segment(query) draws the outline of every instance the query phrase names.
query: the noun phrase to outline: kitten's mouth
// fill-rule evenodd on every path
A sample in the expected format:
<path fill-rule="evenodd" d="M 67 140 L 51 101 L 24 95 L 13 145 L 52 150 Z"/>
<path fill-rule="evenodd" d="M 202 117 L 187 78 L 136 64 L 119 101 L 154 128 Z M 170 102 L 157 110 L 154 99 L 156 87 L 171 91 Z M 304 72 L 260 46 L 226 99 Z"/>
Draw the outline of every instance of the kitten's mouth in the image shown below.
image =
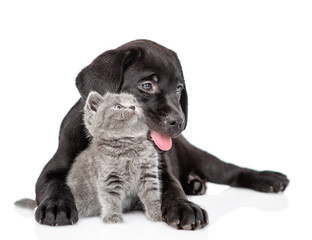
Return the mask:
<path fill-rule="evenodd" d="M 170 136 L 162 134 L 152 130 L 150 130 L 150 137 L 151 139 L 156 145 L 160 150 L 167 151 L 171 149 L 172 145 L 172 140 Z"/>

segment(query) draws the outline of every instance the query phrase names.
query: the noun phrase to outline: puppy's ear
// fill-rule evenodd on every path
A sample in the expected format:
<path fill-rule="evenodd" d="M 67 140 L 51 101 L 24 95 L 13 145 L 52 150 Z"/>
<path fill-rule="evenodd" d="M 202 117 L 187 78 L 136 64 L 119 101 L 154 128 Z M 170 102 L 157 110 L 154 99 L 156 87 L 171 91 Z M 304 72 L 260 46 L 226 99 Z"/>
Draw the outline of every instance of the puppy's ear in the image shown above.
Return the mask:
<path fill-rule="evenodd" d="M 98 109 L 101 104 L 102 102 L 103 104 L 103 97 L 99 94 L 96 92 L 92 91 L 88 96 L 86 102 L 85 109 L 88 111 L 97 112 Z"/>
<path fill-rule="evenodd" d="M 103 96 L 106 92 L 110 92 L 114 93 L 119 92 L 123 82 L 123 74 L 127 67 L 140 55 L 140 51 L 138 48 L 128 47 L 124 46 L 124 47 L 109 51 L 105 52 L 99 56 L 89 65 L 82 70 L 78 75 L 76 79 L 76 85 L 81 95 L 85 100 L 88 95 L 88 93 L 92 90 L 96 91 Z"/>
<path fill-rule="evenodd" d="M 185 116 L 185 125 L 184 129 L 186 128 L 188 115 L 188 101 L 187 92 L 185 88 L 182 91 L 180 100 L 180 104 L 183 112 Z"/>

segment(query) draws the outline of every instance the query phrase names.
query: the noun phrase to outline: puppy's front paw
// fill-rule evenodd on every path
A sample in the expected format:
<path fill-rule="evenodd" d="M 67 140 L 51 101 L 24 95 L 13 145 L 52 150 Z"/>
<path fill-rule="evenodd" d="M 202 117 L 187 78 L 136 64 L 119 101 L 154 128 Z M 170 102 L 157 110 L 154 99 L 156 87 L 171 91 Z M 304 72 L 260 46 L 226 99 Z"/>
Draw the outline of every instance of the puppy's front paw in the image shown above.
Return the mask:
<path fill-rule="evenodd" d="M 37 209 L 35 213 L 36 220 L 41 224 L 53 226 L 58 226 L 71 225 L 77 222 L 78 220 L 78 213 L 74 200 L 66 198 L 58 197 L 51 197 L 41 202 Z"/>
<path fill-rule="evenodd" d="M 209 222 L 207 212 L 194 203 L 193 203 L 186 200 L 184 201 L 167 203 L 163 203 L 162 208 L 163 221 L 164 221 L 169 225 L 175 228 L 179 229 L 190 230 L 194 230 L 202 228 L 206 226 Z"/>
<path fill-rule="evenodd" d="M 103 215 L 102 219 L 104 223 L 119 223 L 123 222 L 123 218 L 121 214 L 108 214 L 104 216 Z"/>

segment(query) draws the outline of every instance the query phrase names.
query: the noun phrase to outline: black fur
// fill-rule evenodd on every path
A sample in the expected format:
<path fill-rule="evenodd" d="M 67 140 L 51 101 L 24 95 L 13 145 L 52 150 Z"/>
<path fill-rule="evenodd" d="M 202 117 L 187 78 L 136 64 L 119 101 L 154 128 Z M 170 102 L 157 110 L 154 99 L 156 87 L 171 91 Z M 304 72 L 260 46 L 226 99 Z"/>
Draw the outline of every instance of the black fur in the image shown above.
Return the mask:
<path fill-rule="evenodd" d="M 197 229 L 208 225 L 208 216 L 205 210 L 193 203 L 188 201 L 185 194 L 203 194 L 206 190 L 204 183 L 208 181 L 239 187 L 244 187 L 264 192 L 276 192 L 283 191 L 288 183 L 287 177 L 282 174 L 268 171 L 260 172 L 243 168 L 223 162 L 214 156 L 199 149 L 189 144 L 180 134 L 186 126 L 187 118 L 187 94 L 181 66 L 176 54 L 172 51 L 151 41 L 145 40 L 138 40 L 126 44 L 116 49 L 105 52 L 99 56 L 88 66 L 81 71 L 77 77 L 76 84 L 79 91 L 82 96 L 65 117 L 61 125 L 58 150 L 42 171 L 36 185 L 36 200 L 39 205 L 35 215 L 38 222 L 48 225 L 65 225 L 72 224 L 78 221 L 78 216 L 73 197 L 69 188 L 65 183 L 66 176 L 76 155 L 88 146 L 89 140 L 85 134 L 85 130 L 82 121 L 82 110 L 86 96 L 92 89 L 102 94 L 106 92 L 128 92 L 134 94 L 143 107 L 150 128 L 158 132 L 174 137 L 172 150 L 165 154 L 165 160 L 162 166 L 163 191 L 162 196 L 162 210 L 164 221 L 170 225 L 179 229 Z"/>

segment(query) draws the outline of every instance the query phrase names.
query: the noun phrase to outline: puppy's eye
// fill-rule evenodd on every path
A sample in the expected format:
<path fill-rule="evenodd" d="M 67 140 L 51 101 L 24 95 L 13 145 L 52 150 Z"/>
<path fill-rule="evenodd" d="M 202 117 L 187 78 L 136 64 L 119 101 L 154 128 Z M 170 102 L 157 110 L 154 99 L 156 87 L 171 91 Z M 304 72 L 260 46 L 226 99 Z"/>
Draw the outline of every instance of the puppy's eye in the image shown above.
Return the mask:
<path fill-rule="evenodd" d="M 148 78 L 150 79 L 146 79 L 139 83 L 138 88 L 142 91 L 149 94 L 153 94 L 158 92 L 159 91 L 158 86 L 156 80 L 151 80 L 149 80 L 153 78 L 151 77 Z M 156 77 L 154 78 L 156 79 Z"/>
<path fill-rule="evenodd" d="M 142 89 L 146 91 L 152 91 L 153 89 L 153 84 L 150 82 L 145 82 L 141 84 L 140 87 Z"/>
<path fill-rule="evenodd" d="M 112 107 L 115 109 L 120 110 L 121 109 L 121 105 L 117 104 Z"/>
<path fill-rule="evenodd" d="M 185 87 L 181 84 L 180 83 L 177 87 L 176 91 L 177 93 L 181 93 L 184 88 Z"/>

